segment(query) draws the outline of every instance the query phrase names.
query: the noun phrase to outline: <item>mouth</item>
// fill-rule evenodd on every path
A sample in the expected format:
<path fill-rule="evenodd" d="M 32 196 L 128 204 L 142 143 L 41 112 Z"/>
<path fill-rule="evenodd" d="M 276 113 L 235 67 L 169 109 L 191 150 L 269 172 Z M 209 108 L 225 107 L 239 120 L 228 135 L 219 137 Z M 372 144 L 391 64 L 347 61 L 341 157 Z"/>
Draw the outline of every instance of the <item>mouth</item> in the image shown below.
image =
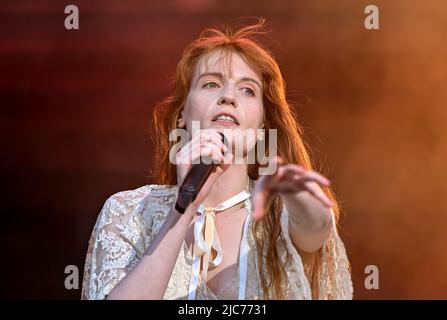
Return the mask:
<path fill-rule="evenodd" d="M 221 123 L 219 124 L 228 125 L 235 125 L 239 126 L 239 122 L 238 121 L 234 116 L 228 113 L 219 113 L 213 118 L 212 122 Z"/>

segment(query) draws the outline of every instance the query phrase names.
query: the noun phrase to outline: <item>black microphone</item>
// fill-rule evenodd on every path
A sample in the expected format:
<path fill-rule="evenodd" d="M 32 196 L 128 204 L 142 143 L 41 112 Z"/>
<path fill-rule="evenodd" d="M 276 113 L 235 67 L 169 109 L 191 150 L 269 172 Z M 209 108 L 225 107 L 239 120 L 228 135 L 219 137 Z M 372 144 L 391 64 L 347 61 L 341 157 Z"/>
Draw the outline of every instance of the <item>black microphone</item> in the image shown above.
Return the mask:
<path fill-rule="evenodd" d="M 211 163 L 207 164 L 201 162 L 198 164 L 193 164 L 191 168 L 187 174 L 179 190 L 178 197 L 175 205 L 175 209 L 180 213 L 183 214 L 187 208 L 195 199 L 206 181 L 217 165 L 210 159 Z M 228 142 L 224 134 L 220 132 L 218 132 L 221 136 L 223 142 L 228 148 Z"/>

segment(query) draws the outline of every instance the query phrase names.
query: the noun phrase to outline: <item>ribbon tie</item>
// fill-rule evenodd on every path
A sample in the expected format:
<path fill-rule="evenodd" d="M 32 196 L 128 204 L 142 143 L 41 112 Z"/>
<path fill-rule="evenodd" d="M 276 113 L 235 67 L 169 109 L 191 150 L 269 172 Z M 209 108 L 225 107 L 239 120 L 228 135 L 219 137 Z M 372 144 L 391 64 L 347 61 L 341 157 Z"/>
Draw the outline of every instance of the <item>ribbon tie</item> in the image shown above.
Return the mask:
<path fill-rule="evenodd" d="M 198 209 L 198 216 L 194 224 L 194 235 L 193 258 L 192 275 L 189 287 L 189 291 L 188 300 L 195 299 L 200 273 L 200 266 L 202 261 L 202 266 L 201 281 L 207 291 L 206 281 L 209 264 L 216 268 L 222 262 L 223 256 L 221 245 L 219 240 L 215 223 L 215 217 L 216 213 L 223 211 L 236 205 L 244 201 L 247 208 L 250 213 L 250 201 L 246 201 L 250 198 L 250 193 L 244 190 L 236 195 L 218 205 L 219 206 L 206 208 L 201 204 Z M 247 260 L 248 246 L 247 237 L 248 225 L 252 216 L 249 213 L 244 223 L 244 232 L 241 244 L 239 259 L 239 272 L 240 276 L 239 283 L 239 299 L 245 299 L 245 292 L 247 265 Z M 213 249 L 216 253 L 214 258 L 212 257 Z"/>

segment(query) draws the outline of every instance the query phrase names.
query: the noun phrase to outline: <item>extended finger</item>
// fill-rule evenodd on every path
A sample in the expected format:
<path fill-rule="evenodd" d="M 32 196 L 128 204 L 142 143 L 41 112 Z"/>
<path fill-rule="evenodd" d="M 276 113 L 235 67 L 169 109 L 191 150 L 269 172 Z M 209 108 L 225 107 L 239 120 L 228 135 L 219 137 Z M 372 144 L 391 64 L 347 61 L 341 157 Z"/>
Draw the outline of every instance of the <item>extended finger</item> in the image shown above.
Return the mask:
<path fill-rule="evenodd" d="M 316 172 L 311 170 L 308 170 L 302 173 L 296 172 L 297 173 L 300 175 L 301 179 L 303 179 L 309 181 L 309 180 L 314 181 L 320 184 L 325 186 L 329 186 L 331 182 L 330 181 L 330 180 L 320 174 Z"/>
<path fill-rule="evenodd" d="M 267 182 L 270 177 L 263 175 L 258 178 L 255 184 L 253 189 L 251 198 L 252 208 L 252 218 L 256 221 L 261 220 L 266 214 L 265 209 L 270 194 L 271 194 L 267 187 Z"/>
<path fill-rule="evenodd" d="M 257 221 L 263 218 L 265 214 L 265 208 L 267 200 L 267 195 L 264 191 L 261 191 L 257 192 L 253 192 L 252 195 L 251 199 L 252 205 L 252 218 L 256 221 Z"/>
<path fill-rule="evenodd" d="M 310 181 L 306 182 L 303 184 L 305 185 L 307 190 L 324 205 L 330 208 L 331 208 L 333 204 L 332 203 L 329 198 L 328 198 L 320 187 L 316 184 Z"/>

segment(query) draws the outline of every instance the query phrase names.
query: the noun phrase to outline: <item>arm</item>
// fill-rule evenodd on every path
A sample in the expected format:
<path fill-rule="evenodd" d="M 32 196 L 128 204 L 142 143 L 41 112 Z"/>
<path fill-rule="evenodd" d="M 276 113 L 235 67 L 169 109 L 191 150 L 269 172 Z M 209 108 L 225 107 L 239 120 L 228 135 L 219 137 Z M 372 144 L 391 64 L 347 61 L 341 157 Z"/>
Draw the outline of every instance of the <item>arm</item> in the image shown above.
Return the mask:
<path fill-rule="evenodd" d="M 315 252 L 323 246 L 329 235 L 332 225 L 331 209 L 323 204 L 311 194 L 306 191 L 281 195 L 289 214 L 289 235 L 295 247 L 299 250 L 308 253 Z M 315 189 L 319 192 L 323 193 L 320 187 L 314 182 L 309 182 L 314 184 Z"/>
<path fill-rule="evenodd" d="M 185 214 L 179 214 L 173 207 L 163 225 L 144 255 L 137 264 L 114 288 L 108 296 L 108 299 L 162 299 L 166 290 L 169 281 L 182 244 L 197 209 L 197 205 L 190 205 Z"/>
<path fill-rule="evenodd" d="M 183 147 L 179 151 L 176 156 L 177 175 L 177 181 L 183 181 L 194 160 L 204 156 L 210 157 L 214 161 L 221 164 L 212 172 L 194 201 L 188 208 L 184 214 L 180 214 L 172 207 L 170 212 L 165 222 L 144 255 L 136 265 L 114 288 L 109 295 L 108 299 L 162 299 L 166 290 L 182 244 L 199 206 L 203 202 L 217 178 L 227 169 L 232 162 L 233 156 L 231 151 L 222 154 L 228 149 L 223 143 L 220 136 L 216 130 L 209 129 L 196 131 L 191 140 Z"/>
<path fill-rule="evenodd" d="M 275 195 L 281 196 L 289 213 L 289 232 L 293 243 L 297 250 L 307 253 L 311 253 L 316 251 L 323 246 L 329 235 L 332 224 L 331 225 L 332 204 L 318 184 L 327 186 L 330 184 L 329 180 L 316 172 L 304 168 L 294 164 L 283 165 L 283 160 L 278 157 L 273 161 L 277 161 L 277 169 L 274 174 L 260 177 L 254 188 L 252 199 L 254 210 L 253 218 L 256 220 L 262 219 L 266 214 L 265 208 L 269 200 Z"/>

